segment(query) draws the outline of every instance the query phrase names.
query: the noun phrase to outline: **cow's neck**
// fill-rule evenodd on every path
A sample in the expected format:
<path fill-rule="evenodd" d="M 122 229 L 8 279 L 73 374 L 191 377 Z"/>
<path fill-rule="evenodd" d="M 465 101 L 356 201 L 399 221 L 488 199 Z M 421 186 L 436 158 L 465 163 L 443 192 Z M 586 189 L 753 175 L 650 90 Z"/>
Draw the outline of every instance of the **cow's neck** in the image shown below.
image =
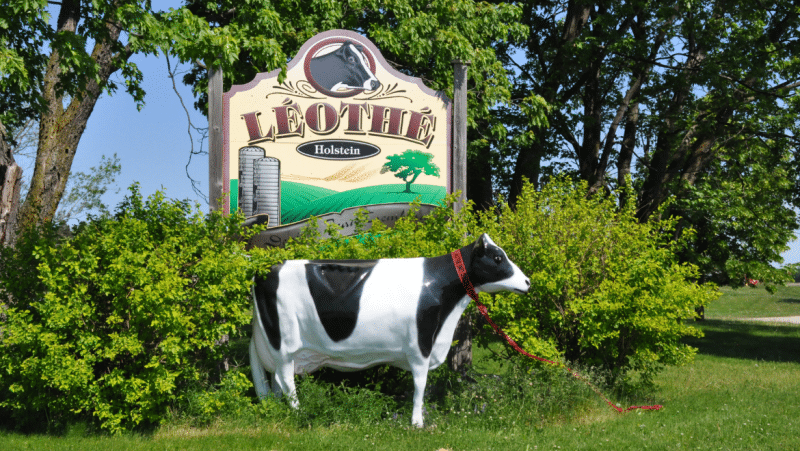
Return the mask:
<path fill-rule="evenodd" d="M 446 320 L 452 315 L 460 316 L 468 303 L 459 304 L 467 295 L 459 277 L 450 254 L 442 256 L 424 259 L 423 270 L 423 287 L 420 297 L 417 313 L 417 322 L 420 346 L 423 355 L 428 355 Z M 461 249 L 465 265 L 469 267 L 472 257 L 471 246 L 467 246 Z"/>
<path fill-rule="evenodd" d="M 429 279 L 423 282 L 428 286 L 437 286 L 442 290 L 443 300 L 442 305 L 450 309 L 454 306 L 467 294 L 456 269 L 451 254 L 426 259 L 425 268 L 425 277 Z M 466 268 L 470 268 L 473 256 L 473 245 L 467 245 L 460 249 L 463 262 Z M 475 291 L 480 292 L 479 287 L 475 286 Z"/>

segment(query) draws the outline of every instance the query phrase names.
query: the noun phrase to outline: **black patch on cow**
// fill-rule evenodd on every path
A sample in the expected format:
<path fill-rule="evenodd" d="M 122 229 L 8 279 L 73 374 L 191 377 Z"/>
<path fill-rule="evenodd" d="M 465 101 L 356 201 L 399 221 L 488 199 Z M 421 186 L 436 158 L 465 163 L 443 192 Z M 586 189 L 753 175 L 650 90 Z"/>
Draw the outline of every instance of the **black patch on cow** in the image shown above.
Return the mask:
<path fill-rule="evenodd" d="M 378 260 L 331 260 L 329 261 L 312 261 L 306 264 L 306 275 L 310 292 L 314 301 L 317 312 L 323 326 L 329 337 L 336 343 L 350 336 L 355 328 L 360 306 L 360 300 L 364 283 L 371 273 Z"/>
<path fill-rule="evenodd" d="M 280 350 L 280 329 L 277 308 L 277 291 L 279 283 L 279 273 L 283 265 L 279 264 L 272 267 L 270 272 L 265 278 L 261 277 L 256 277 L 254 286 L 255 300 L 256 305 L 261 322 L 265 330 L 270 343 L 274 349 Z"/>
<path fill-rule="evenodd" d="M 422 355 L 427 358 L 430 354 L 434 343 L 443 323 L 466 293 L 460 281 L 451 256 L 449 254 L 442 256 L 423 259 L 423 279 L 416 319 L 419 346 Z M 461 249 L 465 265 L 469 267 L 471 245 Z"/>

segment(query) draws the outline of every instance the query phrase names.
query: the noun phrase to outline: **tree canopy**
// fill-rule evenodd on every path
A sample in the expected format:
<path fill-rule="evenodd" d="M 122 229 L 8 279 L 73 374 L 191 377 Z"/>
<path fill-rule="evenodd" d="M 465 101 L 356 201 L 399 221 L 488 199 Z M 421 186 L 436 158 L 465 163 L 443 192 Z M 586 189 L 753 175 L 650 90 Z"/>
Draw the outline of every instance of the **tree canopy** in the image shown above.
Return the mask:
<path fill-rule="evenodd" d="M 513 204 L 526 177 L 539 187 L 557 172 L 568 172 L 588 182 L 588 192 L 602 195 L 630 183 L 634 191 L 620 197 L 620 203 L 635 202 L 638 219 L 643 222 L 666 215 L 682 215 L 682 226 L 697 229 L 695 246 L 684 258 L 699 263 L 705 275 L 718 274 L 723 282 L 758 273 L 764 278 L 779 277 L 766 264 L 777 260 L 798 223 L 793 209 L 800 206 L 798 168 L 800 96 L 800 7 L 787 0 L 753 4 L 742 0 L 706 0 L 674 3 L 661 0 L 617 0 L 606 2 L 567 0 L 486 1 L 456 0 L 232 1 L 203 2 L 187 0 L 184 7 L 161 11 L 145 0 L 105 2 L 67 0 L 51 5 L 59 14 L 51 21 L 47 0 L 1 0 L 0 29 L 0 162 L 4 199 L 10 198 L 16 176 L 9 146 L 22 123 L 36 117 L 40 128 L 35 174 L 19 215 L 24 226 L 53 220 L 81 136 L 100 93 L 125 89 L 141 106 L 145 100 L 141 72 L 130 60 L 131 55 L 165 53 L 195 67 L 183 80 L 194 87 L 197 108 L 205 111 L 208 63 L 223 68 L 226 87 L 249 82 L 256 73 L 283 67 L 307 39 L 322 31 L 338 28 L 356 31 L 371 39 L 399 71 L 422 78 L 429 87 L 452 94 L 452 59 L 470 60 L 469 105 L 468 196 L 480 206 L 493 205 L 496 194 L 505 193 Z M 0 207 L 0 224 L 9 219 L 14 206 Z M 119 72 L 125 85 L 117 86 L 109 76 Z"/>
<path fill-rule="evenodd" d="M 632 1 L 591 2 L 573 1 L 514 1 L 523 11 L 522 22 L 530 30 L 525 40 L 498 44 L 498 52 L 511 76 L 514 100 L 539 95 L 547 102 L 547 126 L 532 125 L 525 102 L 505 104 L 497 110 L 510 131 L 507 137 L 491 142 L 492 148 L 503 153 L 505 164 L 491 169 L 498 188 L 515 200 L 524 177 L 541 185 L 552 173 L 565 170 L 589 182 L 589 193 L 601 193 L 632 182 L 637 199 L 621 198 L 621 202 L 635 201 L 640 222 L 663 215 L 678 214 L 684 216 L 684 225 L 698 229 L 695 256 L 706 274 L 721 272 L 723 283 L 733 274 L 724 269 L 729 258 L 754 264 L 737 272 L 761 272 L 764 277 L 778 277 L 766 270 L 766 263 L 777 260 L 797 225 L 793 208 L 800 206 L 797 199 L 800 87 L 800 9 L 795 3 L 780 1 L 754 4 L 745 1 L 707 0 L 696 2 Z M 725 250 L 704 246 L 699 240 L 715 241 Z"/>

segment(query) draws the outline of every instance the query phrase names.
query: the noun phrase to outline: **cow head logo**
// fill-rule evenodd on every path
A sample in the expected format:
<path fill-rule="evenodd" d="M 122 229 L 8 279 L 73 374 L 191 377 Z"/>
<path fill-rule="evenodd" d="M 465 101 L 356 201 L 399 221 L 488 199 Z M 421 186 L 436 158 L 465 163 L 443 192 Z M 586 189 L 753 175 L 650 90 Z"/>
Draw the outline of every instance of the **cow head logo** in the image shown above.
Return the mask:
<path fill-rule="evenodd" d="M 378 89 L 381 85 L 375 75 L 376 64 L 373 56 L 370 51 L 361 44 L 346 38 L 330 38 L 322 41 L 313 46 L 308 52 L 304 62 L 304 68 L 306 77 L 313 87 L 323 94 L 334 97 L 350 97 L 366 91 L 372 91 Z"/>

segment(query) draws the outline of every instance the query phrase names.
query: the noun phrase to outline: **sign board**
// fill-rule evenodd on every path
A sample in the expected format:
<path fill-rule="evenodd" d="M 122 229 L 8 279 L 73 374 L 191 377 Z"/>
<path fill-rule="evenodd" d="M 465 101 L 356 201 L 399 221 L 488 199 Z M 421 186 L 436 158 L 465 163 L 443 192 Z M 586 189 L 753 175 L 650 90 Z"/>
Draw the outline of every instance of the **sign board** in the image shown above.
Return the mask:
<path fill-rule="evenodd" d="M 408 209 L 407 203 L 419 198 L 426 212 L 453 190 L 451 163 L 451 101 L 444 93 L 431 90 L 419 79 L 402 74 L 390 66 L 373 43 L 359 34 L 344 30 L 331 30 L 317 35 L 305 43 L 287 67 L 285 80 L 278 82 L 279 71 L 258 74 L 250 83 L 234 86 L 223 95 L 223 185 L 226 213 L 242 211 L 246 217 L 267 214 L 269 227 L 296 228 L 311 215 L 335 218 L 350 217 L 358 207 L 375 210 L 375 217 L 391 218 Z M 282 239 L 268 240 L 262 245 L 278 245 Z"/>

